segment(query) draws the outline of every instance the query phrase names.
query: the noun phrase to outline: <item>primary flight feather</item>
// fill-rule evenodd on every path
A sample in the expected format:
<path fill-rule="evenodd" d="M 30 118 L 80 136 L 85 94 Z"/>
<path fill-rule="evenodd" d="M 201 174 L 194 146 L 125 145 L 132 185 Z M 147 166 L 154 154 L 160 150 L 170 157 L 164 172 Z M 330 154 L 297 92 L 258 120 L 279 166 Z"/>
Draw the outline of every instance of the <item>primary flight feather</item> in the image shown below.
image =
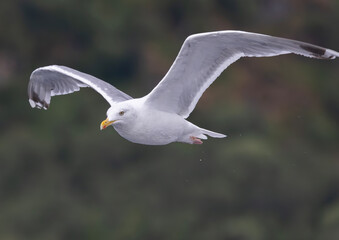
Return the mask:
<path fill-rule="evenodd" d="M 78 90 L 82 87 L 91 87 L 104 97 L 111 106 L 107 112 L 107 119 L 101 123 L 100 128 L 103 129 L 112 125 L 121 136 L 134 143 L 153 145 L 162 145 L 174 142 L 183 142 L 193 144 L 202 144 L 201 139 L 207 139 L 206 135 L 218 138 L 226 137 L 225 135 L 207 130 L 199 127 L 186 120 L 195 107 L 202 94 L 228 66 L 242 57 L 266 57 L 292 53 L 319 59 L 333 59 L 339 56 L 338 52 L 311 44 L 298 41 L 260 34 L 238 31 L 218 31 L 191 35 L 186 39 L 169 71 L 156 87 L 147 95 L 141 98 L 133 98 L 100 79 L 67 67 L 54 65 L 38 68 L 31 75 L 28 90 L 29 102 L 32 107 L 47 109 L 50 103 L 51 96 L 68 94 Z"/>

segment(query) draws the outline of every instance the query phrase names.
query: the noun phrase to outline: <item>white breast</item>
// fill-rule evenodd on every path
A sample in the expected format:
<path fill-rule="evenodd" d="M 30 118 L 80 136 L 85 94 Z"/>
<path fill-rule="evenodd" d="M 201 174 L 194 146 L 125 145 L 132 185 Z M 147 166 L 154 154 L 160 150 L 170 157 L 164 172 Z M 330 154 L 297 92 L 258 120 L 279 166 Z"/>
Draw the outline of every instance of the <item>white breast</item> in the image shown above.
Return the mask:
<path fill-rule="evenodd" d="M 176 141 L 181 137 L 189 123 L 185 119 L 178 115 L 144 107 L 138 109 L 137 117 L 132 124 L 126 125 L 118 124 L 114 125 L 115 130 L 123 137 L 128 140 L 135 143 L 145 144 L 152 145 L 164 145 Z"/>

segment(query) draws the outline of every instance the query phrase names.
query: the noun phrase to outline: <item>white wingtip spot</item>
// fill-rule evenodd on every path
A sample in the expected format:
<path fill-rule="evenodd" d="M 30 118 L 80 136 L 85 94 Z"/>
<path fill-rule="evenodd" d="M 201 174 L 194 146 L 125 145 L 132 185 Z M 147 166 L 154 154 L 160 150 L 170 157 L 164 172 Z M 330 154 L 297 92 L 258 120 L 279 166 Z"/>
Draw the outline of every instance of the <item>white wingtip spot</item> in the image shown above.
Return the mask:
<path fill-rule="evenodd" d="M 36 104 L 35 103 L 32 99 L 29 99 L 30 106 L 33 108 L 35 108 Z"/>
<path fill-rule="evenodd" d="M 43 107 L 41 103 L 39 102 L 37 102 L 35 103 L 37 108 L 40 109 Z"/>

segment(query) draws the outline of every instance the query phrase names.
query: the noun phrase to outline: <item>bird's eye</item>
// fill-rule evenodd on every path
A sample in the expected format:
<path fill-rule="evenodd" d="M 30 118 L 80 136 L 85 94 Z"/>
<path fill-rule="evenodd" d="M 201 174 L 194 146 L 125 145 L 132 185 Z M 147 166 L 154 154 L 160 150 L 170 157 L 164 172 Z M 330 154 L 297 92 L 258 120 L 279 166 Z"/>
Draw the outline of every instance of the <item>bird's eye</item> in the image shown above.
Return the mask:
<path fill-rule="evenodd" d="M 125 112 L 124 111 L 120 111 L 119 114 L 121 116 L 123 116 Z"/>

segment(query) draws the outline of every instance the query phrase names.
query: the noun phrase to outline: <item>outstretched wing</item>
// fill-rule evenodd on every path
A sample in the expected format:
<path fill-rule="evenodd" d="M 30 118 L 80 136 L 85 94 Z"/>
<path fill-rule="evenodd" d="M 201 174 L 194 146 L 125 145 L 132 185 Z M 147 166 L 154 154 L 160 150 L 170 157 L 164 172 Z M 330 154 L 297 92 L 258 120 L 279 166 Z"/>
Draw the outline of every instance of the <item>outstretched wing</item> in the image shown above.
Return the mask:
<path fill-rule="evenodd" d="M 292 53 L 314 58 L 325 59 L 333 59 L 339 56 L 338 52 L 303 42 L 259 34 L 237 31 L 221 31 L 219 32 L 214 32 L 191 35 L 185 41 L 176 59 L 168 72 L 158 85 L 146 97 L 146 104 L 163 111 L 172 112 L 187 118 L 194 108 L 203 93 L 212 83 L 228 66 L 242 57 L 266 57 Z"/>
<path fill-rule="evenodd" d="M 28 92 L 29 102 L 32 108 L 46 109 L 49 107 L 51 96 L 63 95 L 79 91 L 81 87 L 91 87 L 100 94 L 112 105 L 115 103 L 131 99 L 130 96 L 117 89 L 108 83 L 90 75 L 78 71 L 64 66 L 50 65 L 52 66 L 47 66 L 36 69 L 31 75 L 28 87 Z"/>

